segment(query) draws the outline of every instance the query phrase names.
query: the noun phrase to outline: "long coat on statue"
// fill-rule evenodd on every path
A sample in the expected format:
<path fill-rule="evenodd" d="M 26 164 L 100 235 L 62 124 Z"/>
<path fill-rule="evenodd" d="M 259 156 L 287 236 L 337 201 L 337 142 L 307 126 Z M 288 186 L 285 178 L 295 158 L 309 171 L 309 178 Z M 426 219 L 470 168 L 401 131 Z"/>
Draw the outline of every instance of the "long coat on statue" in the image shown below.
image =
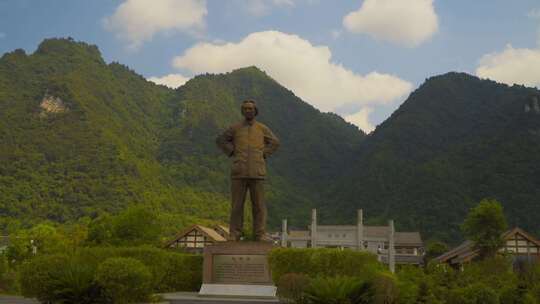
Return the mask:
<path fill-rule="evenodd" d="M 234 157 L 231 169 L 231 178 L 236 179 L 264 179 L 266 176 L 266 166 L 265 159 L 273 153 L 279 146 L 279 141 L 267 126 L 254 120 L 251 123 L 244 121 L 233 125 L 217 138 L 217 144 L 225 154 L 230 157 Z"/>

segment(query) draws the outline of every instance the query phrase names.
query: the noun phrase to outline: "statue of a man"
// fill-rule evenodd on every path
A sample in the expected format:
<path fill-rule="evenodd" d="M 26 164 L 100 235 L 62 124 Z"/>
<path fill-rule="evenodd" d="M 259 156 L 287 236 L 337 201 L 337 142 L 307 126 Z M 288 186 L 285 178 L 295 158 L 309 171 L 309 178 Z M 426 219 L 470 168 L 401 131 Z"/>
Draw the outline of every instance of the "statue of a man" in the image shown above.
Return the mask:
<path fill-rule="evenodd" d="M 230 232 L 231 240 L 239 241 L 242 234 L 243 226 L 244 204 L 247 192 L 249 190 L 252 206 L 254 240 L 260 241 L 270 240 L 265 231 L 267 213 L 264 200 L 263 185 L 266 174 L 265 159 L 271 155 L 279 146 L 279 140 L 267 126 L 255 120 L 258 110 L 254 100 L 246 100 L 242 103 L 241 110 L 244 120 L 231 126 L 216 139 L 217 144 L 226 155 L 233 158 L 233 162 L 231 170 L 231 185 L 232 207 L 230 218 Z"/>

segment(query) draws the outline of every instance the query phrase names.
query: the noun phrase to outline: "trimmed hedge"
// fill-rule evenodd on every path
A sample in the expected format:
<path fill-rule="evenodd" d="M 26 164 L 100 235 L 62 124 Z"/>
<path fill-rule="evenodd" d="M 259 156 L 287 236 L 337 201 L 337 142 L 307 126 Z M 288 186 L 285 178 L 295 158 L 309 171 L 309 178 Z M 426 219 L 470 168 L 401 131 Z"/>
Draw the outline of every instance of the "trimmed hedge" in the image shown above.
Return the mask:
<path fill-rule="evenodd" d="M 200 255 L 181 253 L 150 247 L 91 247 L 79 249 L 78 253 L 82 260 L 96 266 L 101 262 L 110 257 L 129 257 L 134 258 L 142 262 L 152 272 L 152 288 L 154 292 L 185 291 L 198 291 L 202 282 L 202 271 L 203 257 Z"/>
<path fill-rule="evenodd" d="M 21 291 L 24 296 L 31 297 L 36 297 L 41 301 L 45 301 L 68 303 L 105 303 L 103 296 L 104 287 L 96 281 L 96 273 L 101 264 L 109 258 L 130 258 L 142 264 L 151 274 L 147 277 L 150 290 L 154 292 L 189 291 L 197 291 L 200 287 L 202 279 L 202 256 L 173 252 L 166 250 L 148 247 L 93 247 L 91 248 L 81 248 L 69 255 L 44 255 L 35 257 L 21 265 L 20 274 Z"/>
<path fill-rule="evenodd" d="M 91 303 L 106 303 L 101 295 L 101 289 L 94 281 L 94 276 L 95 270 L 89 265 L 79 263 L 74 259 L 65 255 L 47 255 L 36 257 L 30 262 L 22 265 L 20 271 L 20 282 L 22 294 L 27 297 L 36 297 L 40 302 L 65 303 L 78 303 L 82 304 Z"/>
<path fill-rule="evenodd" d="M 274 248 L 269 255 L 269 260 L 273 281 L 277 283 L 283 274 L 292 273 L 304 274 L 314 278 L 319 276 L 328 277 L 342 276 L 357 277 L 367 280 L 374 278 L 376 274 L 384 269 L 383 265 L 377 261 L 376 255 L 366 252 L 347 250 L 343 250 L 324 248 L 317 249 L 309 248 Z"/>
<path fill-rule="evenodd" d="M 114 303 L 128 303 L 138 301 L 145 301 L 149 299 L 151 292 L 151 288 L 150 283 L 152 275 L 148 269 L 143 263 L 136 259 L 119 257 L 120 258 L 110 258 L 99 265 L 95 277 L 96 283 L 103 288 L 103 293 Z"/>

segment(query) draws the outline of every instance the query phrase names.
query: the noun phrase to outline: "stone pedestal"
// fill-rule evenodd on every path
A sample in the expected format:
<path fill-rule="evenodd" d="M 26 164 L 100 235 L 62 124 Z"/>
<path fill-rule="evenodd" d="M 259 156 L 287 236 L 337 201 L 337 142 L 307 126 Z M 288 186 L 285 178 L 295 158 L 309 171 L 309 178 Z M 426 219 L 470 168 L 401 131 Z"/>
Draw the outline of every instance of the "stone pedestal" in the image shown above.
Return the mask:
<path fill-rule="evenodd" d="M 273 247 L 273 243 L 261 242 L 224 242 L 204 247 L 203 278 L 203 284 L 199 293 L 200 296 L 214 296 L 262 298 L 275 298 L 276 294 L 276 288 L 273 284 L 268 261 L 268 253 Z"/>

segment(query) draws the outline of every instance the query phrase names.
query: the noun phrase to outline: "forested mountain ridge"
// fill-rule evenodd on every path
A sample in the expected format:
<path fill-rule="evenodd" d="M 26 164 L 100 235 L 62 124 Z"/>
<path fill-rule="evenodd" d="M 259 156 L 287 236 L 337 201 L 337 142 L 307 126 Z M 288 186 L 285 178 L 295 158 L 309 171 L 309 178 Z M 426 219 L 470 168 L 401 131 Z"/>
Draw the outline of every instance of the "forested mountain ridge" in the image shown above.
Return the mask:
<path fill-rule="evenodd" d="M 334 210 L 343 210 L 361 207 L 370 215 L 383 219 L 395 218 L 399 228 L 419 229 L 426 235 L 451 240 L 460 239 L 460 226 L 468 209 L 476 204 L 481 198 L 495 198 L 502 202 L 511 225 L 517 225 L 536 234 L 540 233 L 540 224 L 537 219 L 540 209 L 540 94 L 538 90 L 521 86 L 509 86 L 461 73 L 449 73 L 428 79 L 383 123 L 362 143 L 360 151 L 350 162 L 354 164 L 339 181 L 333 191 L 340 194 L 338 202 L 342 207 Z"/>
<path fill-rule="evenodd" d="M 459 226 L 469 208 L 486 196 L 502 201 L 510 223 L 539 235 L 540 225 L 536 217 L 540 210 L 540 91 L 520 86 L 507 86 L 461 73 L 449 73 L 428 79 L 384 122 L 368 136 L 335 114 L 321 113 L 254 66 L 227 73 L 198 75 L 176 90 L 153 84 L 120 63 L 104 63 L 97 47 L 68 39 L 47 39 L 30 56 L 19 50 L 4 54 L 0 61 L 0 229 L 47 220 L 64 223 L 87 217 L 93 218 L 104 212 L 117 212 L 132 204 L 144 204 L 160 210 L 161 219 L 172 232 L 191 223 L 227 222 L 229 206 L 229 160 L 215 147 L 215 137 L 229 125 L 241 119 L 239 110 L 242 99 L 256 99 L 260 111 L 259 120 L 269 126 L 282 142 L 281 148 L 270 160 L 267 192 L 270 226 L 276 229 L 281 218 L 288 217 L 292 226 L 302 227 L 309 222 L 309 209 L 317 207 L 322 223 L 341 223 L 354 221 L 354 209 L 364 208 L 369 223 L 381 224 L 393 217 L 399 230 L 420 230 L 426 238 L 435 237 L 455 242 L 460 237 Z"/>
<path fill-rule="evenodd" d="M 73 221 L 85 216 L 94 217 L 104 212 L 116 212 L 131 204 L 140 203 L 162 209 L 163 220 L 176 227 L 209 220 L 228 221 L 228 161 L 215 146 L 215 137 L 228 125 L 240 119 L 239 106 L 243 98 L 257 99 L 261 114 L 258 119 L 273 129 L 283 142 L 282 148 L 269 162 L 270 176 L 268 194 L 271 222 L 277 225 L 282 216 L 297 216 L 300 222 L 307 221 L 306 212 L 320 196 L 325 177 L 338 175 L 343 164 L 337 161 L 342 156 L 350 156 L 366 134 L 336 115 L 321 113 L 254 67 L 241 69 L 224 75 L 203 75 L 195 77 L 176 91 L 149 82 L 126 67 L 117 63 L 105 64 L 96 46 L 67 39 L 48 39 L 41 43 L 35 53 L 28 55 L 21 50 L 4 54 L 0 60 L 0 208 L 2 228 L 21 223 L 29 224 L 48 219 L 59 222 Z"/>

